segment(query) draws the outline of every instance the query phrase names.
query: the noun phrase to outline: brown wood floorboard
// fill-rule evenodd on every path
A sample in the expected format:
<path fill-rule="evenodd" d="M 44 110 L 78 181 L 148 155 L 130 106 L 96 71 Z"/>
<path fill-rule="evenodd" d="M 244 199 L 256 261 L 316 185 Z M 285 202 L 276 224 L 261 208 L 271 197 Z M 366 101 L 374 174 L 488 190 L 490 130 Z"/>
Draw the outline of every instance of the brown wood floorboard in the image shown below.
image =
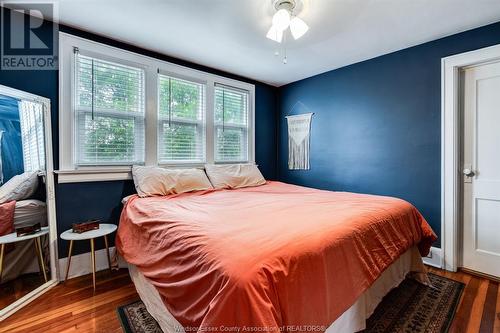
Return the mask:
<path fill-rule="evenodd" d="M 0 333 L 7 332 L 32 332 L 36 333 L 67 332 L 103 332 L 118 333 L 122 332 L 121 326 L 116 313 L 117 307 L 137 300 L 138 296 L 126 269 L 111 273 L 107 271 L 99 272 L 97 278 L 97 290 L 93 292 L 91 275 L 76 278 L 60 284 L 10 317 L 0 323 Z M 429 267 L 429 272 L 462 282 L 466 285 L 451 327 L 449 332 L 484 333 L 500 333 L 500 292 L 499 283 L 485 278 L 473 276 L 465 272 L 448 272 L 435 268 Z"/>

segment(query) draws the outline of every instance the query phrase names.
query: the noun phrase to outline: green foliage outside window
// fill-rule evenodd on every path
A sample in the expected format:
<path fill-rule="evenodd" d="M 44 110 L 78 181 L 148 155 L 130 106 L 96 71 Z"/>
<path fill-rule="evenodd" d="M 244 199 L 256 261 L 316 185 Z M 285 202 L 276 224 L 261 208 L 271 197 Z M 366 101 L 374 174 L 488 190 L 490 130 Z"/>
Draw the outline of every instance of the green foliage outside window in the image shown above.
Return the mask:
<path fill-rule="evenodd" d="M 89 57 L 79 56 L 77 64 L 77 79 L 76 104 L 78 121 L 79 155 L 82 163 L 135 162 L 138 158 L 136 150 L 138 133 L 144 130 L 144 73 L 141 69 L 124 66 L 94 59 L 94 65 Z M 158 79 L 160 135 L 159 140 L 159 155 L 161 161 L 201 161 L 204 155 L 204 116 L 205 88 L 203 84 L 160 75 Z M 214 119 L 216 128 L 215 139 L 217 160 L 237 161 L 247 159 L 248 93 L 216 86 L 214 97 Z"/>
<path fill-rule="evenodd" d="M 104 110 L 130 112 L 143 112 L 143 87 L 142 70 L 129 68 L 98 61 L 94 61 L 94 70 L 92 75 L 92 64 L 91 59 L 84 58 L 79 62 L 78 75 L 78 105 L 84 107 L 91 108 L 93 102 L 95 110 Z M 92 76 L 94 82 L 93 91 L 94 97 L 92 102 Z"/>
<path fill-rule="evenodd" d="M 200 106 L 203 97 L 202 92 L 203 86 L 199 84 L 177 79 L 160 76 L 159 81 L 159 113 L 161 117 L 168 118 L 170 112 L 170 117 L 194 120 L 202 120 L 202 110 Z M 170 99 L 170 91 L 172 95 Z M 169 105 L 171 102 L 171 110 Z"/>
<path fill-rule="evenodd" d="M 121 161 L 134 161 L 135 157 L 135 140 L 134 136 L 135 128 L 135 123 L 133 118 L 119 118 L 95 116 L 93 121 L 91 114 L 85 114 L 83 137 L 82 136 L 84 150 L 80 152 L 83 156 L 81 157 L 83 161 L 94 161 L 97 155 L 99 160 L 104 162 Z"/>
<path fill-rule="evenodd" d="M 215 121 L 219 126 L 216 135 L 216 159 L 219 161 L 242 161 L 247 159 L 246 142 L 246 131 L 248 112 L 248 94 L 245 92 L 236 91 L 222 87 L 216 87 L 215 92 Z"/>
<path fill-rule="evenodd" d="M 79 117 L 83 117 L 79 123 L 80 157 L 81 163 L 132 162 L 136 161 L 136 144 L 135 132 L 137 124 L 133 116 L 144 112 L 143 90 L 143 74 L 142 70 L 109 63 L 97 60 L 92 65 L 92 59 L 79 55 L 77 65 L 77 110 L 81 112 Z M 119 113 L 124 113 L 124 117 L 120 117 Z M 145 122 L 139 116 L 138 121 Z M 94 116 L 92 120 L 92 112 L 94 112 Z M 109 116 L 105 114 L 109 112 Z"/>
<path fill-rule="evenodd" d="M 159 76 L 159 112 L 160 120 L 163 120 L 160 126 L 161 141 L 159 155 L 160 160 L 165 161 L 199 161 L 203 160 L 203 117 L 204 109 L 201 107 L 204 102 L 204 88 L 202 84 L 197 83 L 164 76 Z"/>

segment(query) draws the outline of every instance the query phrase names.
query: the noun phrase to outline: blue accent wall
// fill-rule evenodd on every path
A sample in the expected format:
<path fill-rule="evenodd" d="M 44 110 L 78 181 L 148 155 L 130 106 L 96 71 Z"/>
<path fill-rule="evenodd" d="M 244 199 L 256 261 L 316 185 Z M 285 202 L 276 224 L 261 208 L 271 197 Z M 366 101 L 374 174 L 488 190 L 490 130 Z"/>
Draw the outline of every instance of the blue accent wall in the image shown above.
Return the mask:
<path fill-rule="evenodd" d="M 279 127 L 278 178 L 286 182 L 325 189 L 376 194 L 400 197 L 414 204 L 422 213 L 436 232 L 440 235 L 441 212 L 440 208 L 441 128 L 441 58 L 452 55 L 500 43 L 500 22 L 454 35 L 328 72 L 281 87 L 279 94 Z M 307 171 L 290 171 L 287 167 L 288 156 L 286 115 L 314 111 L 311 138 L 311 169 Z M 435 246 L 441 246 L 438 240 Z"/>

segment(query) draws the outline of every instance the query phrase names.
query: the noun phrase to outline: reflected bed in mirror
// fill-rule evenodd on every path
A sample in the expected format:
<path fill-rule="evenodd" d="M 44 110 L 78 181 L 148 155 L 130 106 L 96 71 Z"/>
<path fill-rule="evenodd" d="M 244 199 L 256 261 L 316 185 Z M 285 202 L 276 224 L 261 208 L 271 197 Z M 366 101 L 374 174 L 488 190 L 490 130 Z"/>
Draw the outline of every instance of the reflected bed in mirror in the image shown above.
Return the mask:
<path fill-rule="evenodd" d="M 53 195 L 46 195 L 53 192 L 52 159 L 50 130 L 49 101 L 44 98 L 6 87 L 0 85 L 0 320 L 31 300 L 57 281 L 55 269 L 55 228 Z"/>

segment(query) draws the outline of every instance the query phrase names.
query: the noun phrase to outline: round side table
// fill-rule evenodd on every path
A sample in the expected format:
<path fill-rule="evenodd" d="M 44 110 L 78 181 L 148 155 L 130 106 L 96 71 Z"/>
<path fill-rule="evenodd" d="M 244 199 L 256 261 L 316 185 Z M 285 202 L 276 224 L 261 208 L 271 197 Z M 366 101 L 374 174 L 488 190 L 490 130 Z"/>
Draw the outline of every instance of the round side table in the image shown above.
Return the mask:
<path fill-rule="evenodd" d="M 34 239 L 34 244 L 35 250 L 37 257 L 40 270 L 43 274 L 45 282 L 48 281 L 46 272 L 45 263 L 43 257 L 43 252 L 41 244 L 41 237 L 49 233 L 49 227 L 42 227 L 40 231 L 27 235 L 18 237 L 16 233 L 11 233 L 0 237 L 0 282 L 2 277 L 4 255 L 5 249 L 6 244 L 19 242 L 26 240 Z"/>
<path fill-rule="evenodd" d="M 109 247 L 107 235 L 112 233 L 117 230 L 117 226 L 113 224 L 100 224 L 98 229 L 85 232 L 81 233 L 75 233 L 70 229 L 63 232 L 60 236 L 60 238 L 65 240 L 70 241 L 69 247 L 68 258 L 65 277 L 65 281 L 67 280 L 70 267 L 73 244 L 74 241 L 83 240 L 90 240 L 93 281 L 94 292 L 96 287 L 95 278 L 95 252 L 94 239 L 100 237 L 104 237 L 105 244 L 106 248 L 109 268 L 111 271 L 111 260 L 109 251 Z"/>

